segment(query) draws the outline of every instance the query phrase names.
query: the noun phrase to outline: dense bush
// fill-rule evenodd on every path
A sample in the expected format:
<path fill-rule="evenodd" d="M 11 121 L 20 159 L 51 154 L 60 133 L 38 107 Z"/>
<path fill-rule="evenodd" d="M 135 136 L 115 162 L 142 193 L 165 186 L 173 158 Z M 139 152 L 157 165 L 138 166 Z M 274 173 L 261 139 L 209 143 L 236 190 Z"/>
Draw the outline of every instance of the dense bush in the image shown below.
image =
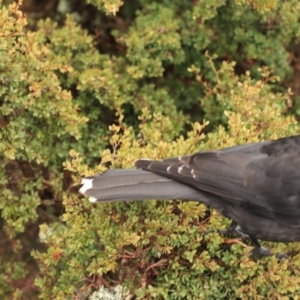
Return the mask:
<path fill-rule="evenodd" d="M 300 293 L 298 244 L 263 243 L 275 252 L 287 252 L 291 257 L 280 263 L 272 256 L 255 262 L 248 255 L 251 248 L 239 239 L 225 238 L 216 233 L 203 235 L 209 229 L 227 227 L 230 221 L 196 202 L 168 201 L 92 204 L 77 193 L 80 178 L 108 168 L 130 167 L 136 158 L 149 157 L 157 159 L 185 154 L 205 149 L 213 149 L 296 134 L 299 130 L 296 120 L 298 109 L 297 60 L 300 34 L 299 21 L 300 4 L 296 1 L 166 1 L 129 1 L 105 0 L 81 2 L 59 1 L 60 10 L 52 0 L 44 1 L 53 11 L 42 10 L 37 15 L 34 0 L 22 4 L 1 2 L 0 87 L 0 160 L 0 227 L 1 233 L 0 256 L 0 299 L 85 299 L 103 286 L 111 290 L 120 285 L 128 294 L 143 299 L 296 299 Z M 289 89 L 289 85 L 293 88 L 294 97 Z"/>

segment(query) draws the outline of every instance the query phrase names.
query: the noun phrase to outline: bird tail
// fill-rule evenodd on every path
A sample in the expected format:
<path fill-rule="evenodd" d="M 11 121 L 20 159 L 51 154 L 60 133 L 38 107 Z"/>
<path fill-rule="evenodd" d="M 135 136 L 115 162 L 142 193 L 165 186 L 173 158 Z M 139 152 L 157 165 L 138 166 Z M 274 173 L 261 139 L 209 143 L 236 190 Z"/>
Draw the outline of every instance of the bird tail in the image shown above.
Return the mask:
<path fill-rule="evenodd" d="M 205 196 L 195 189 L 175 181 L 147 171 L 139 169 L 111 169 L 101 174 L 97 174 L 92 177 L 87 177 L 82 180 L 82 187 L 80 188 L 80 192 L 89 197 L 90 202 L 105 202 L 135 200 L 166 199 L 198 200 L 204 203 L 208 201 Z"/>

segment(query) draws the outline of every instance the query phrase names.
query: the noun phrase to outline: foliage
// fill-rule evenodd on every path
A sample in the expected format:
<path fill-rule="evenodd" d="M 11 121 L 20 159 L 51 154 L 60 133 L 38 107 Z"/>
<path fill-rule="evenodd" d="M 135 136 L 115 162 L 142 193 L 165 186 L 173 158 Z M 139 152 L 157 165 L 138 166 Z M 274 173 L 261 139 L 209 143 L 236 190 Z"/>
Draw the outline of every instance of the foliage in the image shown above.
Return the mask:
<path fill-rule="evenodd" d="M 214 149 L 295 134 L 299 131 L 295 117 L 289 113 L 298 109 L 293 103 L 292 92 L 285 87 L 293 68 L 288 58 L 299 43 L 298 19 L 300 7 L 298 1 L 209 1 L 161 1 L 156 3 L 147 0 L 133 1 L 86 1 L 94 5 L 94 12 L 100 19 L 109 20 L 109 42 L 102 37 L 98 28 L 92 30 L 74 14 L 39 20 L 35 23 L 24 15 L 16 2 L 6 7 L 0 0 L 0 41 L 0 137 L 1 162 L 0 173 L 0 228 L 2 237 L 0 247 L 0 299 L 58 299 L 87 298 L 104 286 L 112 290 L 118 284 L 140 299 L 296 299 L 299 292 L 299 246 L 295 244 L 281 244 L 263 243 L 275 252 L 289 252 L 291 257 L 280 263 L 273 256 L 254 263 L 249 257 L 250 247 L 238 239 L 224 238 L 217 234 L 203 235 L 208 229 L 228 227 L 229 221 L 199 203 L 155 200 L 147 202 L 92 204 L 77 194 L 80 178 L 110 168 L 131 167 L 133 161 L 138 157 L 165 158 L 206 149 Z"/>

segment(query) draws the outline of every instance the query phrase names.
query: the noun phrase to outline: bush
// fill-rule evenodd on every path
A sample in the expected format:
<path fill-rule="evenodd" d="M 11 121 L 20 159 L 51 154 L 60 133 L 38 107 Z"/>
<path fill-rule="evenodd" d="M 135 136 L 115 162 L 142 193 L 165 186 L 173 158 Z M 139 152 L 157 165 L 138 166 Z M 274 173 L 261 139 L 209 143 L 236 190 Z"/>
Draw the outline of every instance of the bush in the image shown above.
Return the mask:
<path fill-rule="evenodd" d="M 15 3 L 8 5 L 1 4 L 0 90 L 1 180 L 0 201 L 2 242 L 0 256 L 0 296 L 4 299 L 72 299 L 87 298 L 103 286 L 111 290 L 118 285 L 139 299 L 295 299 L 299 293 L 299 248 L 298 244 L 263 243 L 276 252 L 289 252 L 292 256 L 280 264 L 273 256 L 254 263 L 248 256 L 251 247 L 239 240 L 224 238 L 217 234 L 203 235 L 209 229 L 226 227 L 230 221 L 196 202 L 167 201 L 91 204 L 77 194 L 80 178 L 108 168 L 130 167 L 136 158 L 147 157 L 158 159 L 180 155 L 206 149 L 216 149 L 234 145 L 296 134 L 299 130 L 293 111 L 298 112 L 291 93 L 285 86 L 293 71 L 288 52 L 295 48 L 299 40 L 298 11 L 300 7 L 297 1 L 252 1 L 251 5 L 242 1 L 183 2 L 179 1 L 124 1 L 90 1 L 81 15 L 74 12 L 67 15 L 55 11 L 46 13 L 54 17 L 37 20 L 26 17 L 20 10 L 32 9 Z M 96 17 L 92 20 L 85 18 L 85 10 Z"/>

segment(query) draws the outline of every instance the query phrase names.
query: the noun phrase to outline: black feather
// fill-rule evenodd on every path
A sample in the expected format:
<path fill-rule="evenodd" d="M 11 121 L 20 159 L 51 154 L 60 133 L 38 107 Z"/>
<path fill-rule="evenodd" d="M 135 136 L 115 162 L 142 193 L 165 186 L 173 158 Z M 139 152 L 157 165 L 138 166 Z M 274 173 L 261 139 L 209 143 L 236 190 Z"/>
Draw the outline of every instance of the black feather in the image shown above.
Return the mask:
<path fill-rule="evenodd" d="M 206 151 L 180 157 L 159 161 L 139 159 L 133 164 L 136 168 L 158 175 L 157 179 L 166 178 L 171 179 L 158 186 L 153 183 L 154 188 L 147 191 L 148 197 L 137 188 L 142 185 L 139 175 L 130 183 L 135 193 L 124 190 L 124 198 L 129 200 L 134 195 L 133 199 L 155 198 L 159 196 L 164 199 L 176 196 L 171 194 L 171 190 L 176 186 L 180 189 L 187 188 L 180 194 L 183 199 L 196 200 L 207 204 L 232 220 L 241 227 L 243 231 L 254 239 L 283 242 L 300 241 L 300 136 L 295 136 L 272 141 L 256 143 L 233 147 L 216 151 Z M 109 180 L 113 181 L 113 188 L 118 196 L 122 193 L 122 188 L 116 173 L 116 177 L 111 173 Z M 100 200 L 101 188 L 94 187 L 98 192 L 93 193 L 93 197 Z M 114 199 L 114 193 L 112 189 L 108 198 Z M 85 189 L 84 193 L 89 195 L 89 191 Z M 126 175 L 131 176 L 130 169 Z"/>

